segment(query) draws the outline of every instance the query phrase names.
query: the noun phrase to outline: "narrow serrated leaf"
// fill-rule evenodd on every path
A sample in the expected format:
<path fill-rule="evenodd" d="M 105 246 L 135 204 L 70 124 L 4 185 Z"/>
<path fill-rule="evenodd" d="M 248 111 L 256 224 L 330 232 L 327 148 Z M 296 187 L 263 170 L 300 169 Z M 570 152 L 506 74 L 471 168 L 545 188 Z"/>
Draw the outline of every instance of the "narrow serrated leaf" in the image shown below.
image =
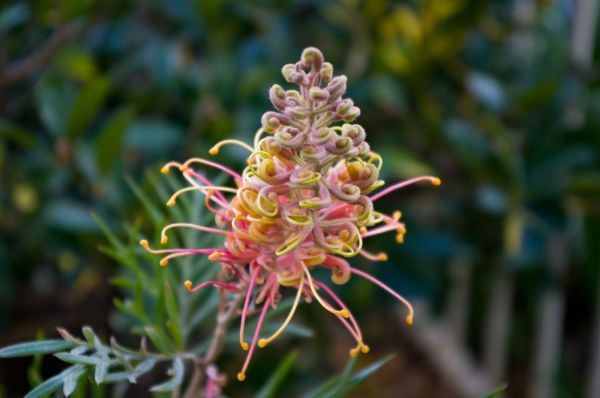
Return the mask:
<path fill-rule="evenodd" d="M 27 356 L 38 354 L 43 354 L 52 353 L 68 349 L 76 345 L 74 343 L 69 341 L 55 339 L 57 340 L 45 340 L 22 343 L 9 346 L 0 349 L 0 358 L 7 358 Z"/>
<path fill-rule="evenodd" d="M 172 377 L 169 381 L 158 385 L 153 386 L 149 391 L 156 392 L 168 392 L 173 391 L 181 385 L 183 381 L 185 369 L 184 367 L 183 360 L 179 357 L 174 359 L 171 369 Z"/>

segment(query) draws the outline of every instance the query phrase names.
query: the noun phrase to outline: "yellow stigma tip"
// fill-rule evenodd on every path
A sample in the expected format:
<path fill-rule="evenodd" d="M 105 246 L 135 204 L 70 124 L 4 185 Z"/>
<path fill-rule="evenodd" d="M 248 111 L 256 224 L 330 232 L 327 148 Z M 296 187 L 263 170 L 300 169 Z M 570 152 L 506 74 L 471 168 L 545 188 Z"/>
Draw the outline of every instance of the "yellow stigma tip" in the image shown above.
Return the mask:
<path fill-rule="evenodd" d="M 265 339 L 260 339 L 258 343 L 258 347 L 263 348 L 268 344 L 268 341 Z"/>
<path fill-rule="evenodd" d="M 167 244 L 168 242 L 168 237 L 164 236 L 161 239 L 161 244 Z"/>
<path fill-rule="evenodd" d="M 172 200 L 170 200 L 165 204 L 169 207 L 171 207 L 175 206 L 176 202 L 177 201 L 170 199 Z"/>
<path fill-rule="evenodd" d="M 161 169 L 161 173 L 164 174 L 168 174 L 170 169 L 169 167 L 165 166 L 162 168 Z"/>
<path fill-rule="evenodd" d="M 344 318 L 349 318 L 350 314 L 349 314 L 348 310 L 342 310 L 341 314 L 340 315 Z"/>
<path fill-rule="evenodd" d="M 149 245 L 147 240 L 143 239 L 145 240 L 140 240 L 140 242 L 139 242 L 142 247 L 147 248 L 148 248 L 148 244 Z"/>
<path fill-rule="evenodd" d="M 400 244 L 404 243 L 404 235 L 402 234 L 398 234 L 396 237 L 396 242 Z"/>
<path fill-rule="evenodd" d="M 438 186 L 441 185 L 442 182 L 440 178 L 433 178 L 435 179 L 431 179 L 433 180 L 431 181 L 434 186 Z"/>
<path fill-rule="evenodd" d="M 190 280 L 186 280 L 184 283 L 185 286 L 188 291 L 191 291 L 192 289 L 192 282 Z"/>
<path fill-rule="evenodd" d="M 368 232 L 366 227 L 360 227 L 359 231 L 361 235 L 365 235 Z"/>
<path fill-rule="evenodd" d="M 246 377 L 244 373 L 238 373 L 237 378 L 240 382 L 245 380 Z"/>
<path fill-rule="evenodd" d="M 409 315 L 409 316 L 406 317 L 406 322 L 408 325 L 412 325 L 413 323 L 413 317 Z"/>
<path fill-rule="evenodd" d="M 393 212 L 392 217 L 396 220 L 400 219 L 402 215 L 403 214 L 399 211 L 397 210 Z"/>
<path fill-rule="evenodd" d="M 350 355 L 351 357 L 355 357 L 357 356 L 359 352 L 359 348 L 357 347 L 350 350 Z"/>
<path fill-rule="evenodd" d="M 217 155 L 219 153 L 219 149 L 216 147 L 214 147 L 209 150 L 209 154 L 215 156 L 213 155 Z"/>
<path fill-rule="evenodd" d="M 361 352 L 365 354 L 366 354 L 370 351 L 370 347 L 368 345 L 364 344 L 361 347 Z"/>
<path fill-rule="evenodd" d="M 388 255 L 385 253 L 381 253 L 378 255 L 378 259 L 381 261 L 387 261 L 388 259 Z"/>
<path fill-rule="evenodd" d="M 241 348 L 245 351 L 246 351 L 250 348 L 249 347 L 248 343 L 244 342 L 241 343 Z"/>
<path fill-rule="evenodd" d="M 209 255 L 208 258 L 209 260 L 214 261 L 218 260 L 219 259 L 221 255 L 219 251 L 215 251 Z"/>
<path fill-rule="evenodd" d="M 168 265 L 168 260 L 166 259 L 162 259 L 162 261 L 161 259 L 159 263 L 160 265 L 160 266 L 164 267 Z"/>

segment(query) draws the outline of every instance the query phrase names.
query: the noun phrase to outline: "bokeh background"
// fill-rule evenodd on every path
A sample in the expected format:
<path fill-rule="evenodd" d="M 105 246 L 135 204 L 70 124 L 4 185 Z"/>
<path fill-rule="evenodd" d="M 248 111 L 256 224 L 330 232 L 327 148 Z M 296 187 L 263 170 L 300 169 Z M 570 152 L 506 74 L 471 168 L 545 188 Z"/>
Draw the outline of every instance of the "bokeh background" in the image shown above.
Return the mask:
<path fill-rule="evenodd" d="M 396 357 L 363 384 L 356 396 L 391 397 L 477 397 L 498 386 L 506 386 L 505 397 L 600 397 L 600 89 L 596 0 L 541 0 L 285 1 L 157 0 L 153 1 L 39 0 L 1 2 L 0 24 L 0 346 L 55 334 L 57 324 L 75 331 L 88 323 L 102 335 L 128 335 L 114 323 L 113 297 L 120 293 L 110 282 L 120 266 L 97 248 L 105 241 L 92 213 L 120 231 L 122 225 L 148 218 L 125 180 L 145 181 L 145 170 L 157 170 L 164 161 L 204 155 L 216 141 L 229 136 L 250 141 L 264 111 L 269 110 L 268 89 L 272 83 L 281 83 L 280 66 L 297 60 L 304 46 L 318 46 L 338 72 L 349 76 L 349 94 L 363 112 L 358 121 L 365 127 L 372 148 L 384 155 L 384 178 L 388 183 L 426 173 L 442 177 L 442 187 L 417 186 L 379 204 L 388 211 L 401 210 L 408 228 L 405 245 L 397 245 L 391 235 L 372 242 L 369 248 L 389 252 L 388 263 L 361 264 L 412 300 L 417 307 L 416 324 L 409 328 L 402 323 L 402 309 L 386 294 L 356 280 L 340 290 L 361 321 L 374 359 L 391 352 Z M 272 351 L 261 351 L 245 384 L 233 383 L 225 390 L 231 396 L 250 396 L 288 349 L 302 350 L 291 380 L 295 393 L 343 367 L 350 341 L 332 318 L 312 306 L 302 307 L 301 323 L 315 331 L 312 339 L 291 339 Z M 29 359 L 0 361 L 0 396 L 15 397 L 30 389 Z M 240 168 L 241 153 L 229 149 L 219 155 L 222 162 Z M 53 374 L 63 365 L 49 357 L 40 368 L 44 377 Z"/>

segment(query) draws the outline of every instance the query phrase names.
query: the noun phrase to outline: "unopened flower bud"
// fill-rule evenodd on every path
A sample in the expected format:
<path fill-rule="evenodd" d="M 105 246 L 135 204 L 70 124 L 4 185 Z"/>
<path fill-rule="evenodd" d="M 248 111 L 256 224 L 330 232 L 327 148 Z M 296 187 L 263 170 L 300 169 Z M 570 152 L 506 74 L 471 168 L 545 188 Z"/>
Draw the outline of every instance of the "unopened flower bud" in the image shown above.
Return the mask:
<path fill-rule="evenodd" d="M 287 82 L 292 82 L 291 79 L 292 74 L 297 72 L 295 65 L 291 64 L 287 64 L 282 67 L 282 68 L 281 72 L 284 78 Z"/>
<path fill-rule="evenodd" d="M 341 75 L 333 78 L 329 83 L 326 88 L 330 95 L 330 101 L 336 100 L 342 96 L 346 90 L 347 80 L 346 75 Z"/>
<path fill-rule="evenodd" d="M 327 83 L 332 79 L 333 75 L 333 67 L 331 63 L 328 62 L 324 62 L 321 68 L 320 74 L 320 78 L 322 82 Z"/>
<path fill-rule="evenodd" d="M 274 112 L 266 112 L 262 117 L 261 119 L 262 125 L 265 131 L 272 133 L 280 126 L 281 122 L 279 119 L 278 114 Z"/>
<path fill-rule="evenodd" d="M 274 84 L 269 91 L 269 97 L 271 102 L 275 108 L 279 110 L 283 110 L 286 106 L 286 92 L 282 87 L 277 84 Z"/>
<path fill-rule="evenodd" d="M 303 50 L 301 57 L 301 60 L 304 66 L 314 68 L 314 70 L 319 70 L 322 64 L 324 59 L 323 55 L 320 50 L 314 47 L 309 47 Z"/>
<path fill-rule="evenodd" d="M 358 124 L 344 124 L 342 127 L 342 135 L 351 138 L 354 144 L 354 145 L 358 145 L 366 139 L 366 134 L 364 128 Z"/>
<path fill-rule="evenodd" d="M 293 119 L 300 120 L 306 118 L 307 114 L 304 108 L 300 107 L 301 106 L 298 106 L 294 107 L 286 107 L 283 113 Z"/>
<path fill-rule="evenodd" d="M 327 90 L 319 88 L 320 87 L 311 87 L 309 91 L 309 95 L 312 100 L 316 101 L 320 101 L 327 100 L 329 97 L 329 93 Z"/>
<path fill-rule="evenodd" d="M 336 113 L 342 117 L 346 115 L 353 106 L 354 104 L 352 100 L 350 99 L 345 99 L 340 102 L 336 108 Z"/>
<path fill-rule="evenodd" d="M 343 118 L 344 121 L 346 122 L 350 122 L 354 121 L 357 117 L 359 117 L 361 113 L 360 108 L 353 106 Z"/>

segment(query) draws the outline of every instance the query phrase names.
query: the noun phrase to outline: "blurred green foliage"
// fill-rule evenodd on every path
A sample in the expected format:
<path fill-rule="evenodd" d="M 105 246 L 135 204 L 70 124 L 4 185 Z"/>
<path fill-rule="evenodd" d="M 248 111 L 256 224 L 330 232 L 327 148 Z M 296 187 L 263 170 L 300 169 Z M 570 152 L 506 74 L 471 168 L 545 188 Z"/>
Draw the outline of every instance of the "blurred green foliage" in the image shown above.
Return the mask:
<path fill-rule="evenodd" d="M 526 387 L 522 378 L 535 325 L 536 301 L 548 286 L 560 286 L 567 294 L 564 362 L 556 384 L 569 395 L 581 392 L 584 344 L 579 337 L 590 333 L 594 298 L 597 293 L 600 228 L 600 119 L 598 115 L 599 84 L 595 64 L 585 69 L 570 60 L 574 5 L 573 1 L 529 1 L 530 12 L 523 12 L 520 1 L 416 0 L 401 2 L 383 0 L 273 1 L 160 0 L 154 1 L 13 1 L 0 9 L 0 207 L 0 330 L 3 344 L 33 338 L 39 329 L 50 335 L 55 324 L 73 328 L 89 323 L 103 333 L 125 330 L 109 308 L 114 293 L 105 282 L 118 273 L 115 262 L 97 249 L 103 238 L 90 213 L 95 212 L 112 227 L 147 224 L 156 215 L 143 209 L 123 176 L 139 182 L 146 168 L 158 169 L 160 162 L 206 153 L 223 136 L 250 140 L 268 103 L 268 86 L 281 80 L 278 67 L 294 59 L 306 45 L 317 45 L 334 65 L 349 77 L 349 94 L 362 110 L 361 123 L 366 129 L 373 149 L 384 154 L 384 176 L 388 182 L 428 172 L 443 177 L 442 189 L 431 193 L 414 188 L 382 206 L 402 209 L 409 229 L 405 246 L 395 246 L 392 238 L 382 238 L 377 244 L 390 253 L 390 265 L 383 265 L 376 272 L 408 297 L 422 297 L 442 309 L 447 289 L 448 269 L 457 259 L 467 262 L 474 274 L 468 345 L 476 354 L 484 350 L 481 340 L 492 278 L 499 270 L 515 276 L 515 318 L 511 326 L 509 388 L 518 396 Z M 347 297 L 364 323 L 376 319 L 370 308 L 383 299 L 366 285 L 352 281 Z M 556 235 L 567 241 L 567 270 L 557 278 L 547 267 L 549 251 Z M 13 394 L 27 390 L 26 381 L 8 383 L 25 375 L 26 361 L 13 370 L 0 363 L 0 383 Z M 385 341 L 396 338 L 396 329 L 370 338 Z M 241 157 L 232 150 L 224 162 L 239 166 Z M 329 332 L 316 328 L 326 347 Z M 340 368 L 332 356 L 325 367 Z M 270 365 L 259 373 L 266 381 Z"/>

